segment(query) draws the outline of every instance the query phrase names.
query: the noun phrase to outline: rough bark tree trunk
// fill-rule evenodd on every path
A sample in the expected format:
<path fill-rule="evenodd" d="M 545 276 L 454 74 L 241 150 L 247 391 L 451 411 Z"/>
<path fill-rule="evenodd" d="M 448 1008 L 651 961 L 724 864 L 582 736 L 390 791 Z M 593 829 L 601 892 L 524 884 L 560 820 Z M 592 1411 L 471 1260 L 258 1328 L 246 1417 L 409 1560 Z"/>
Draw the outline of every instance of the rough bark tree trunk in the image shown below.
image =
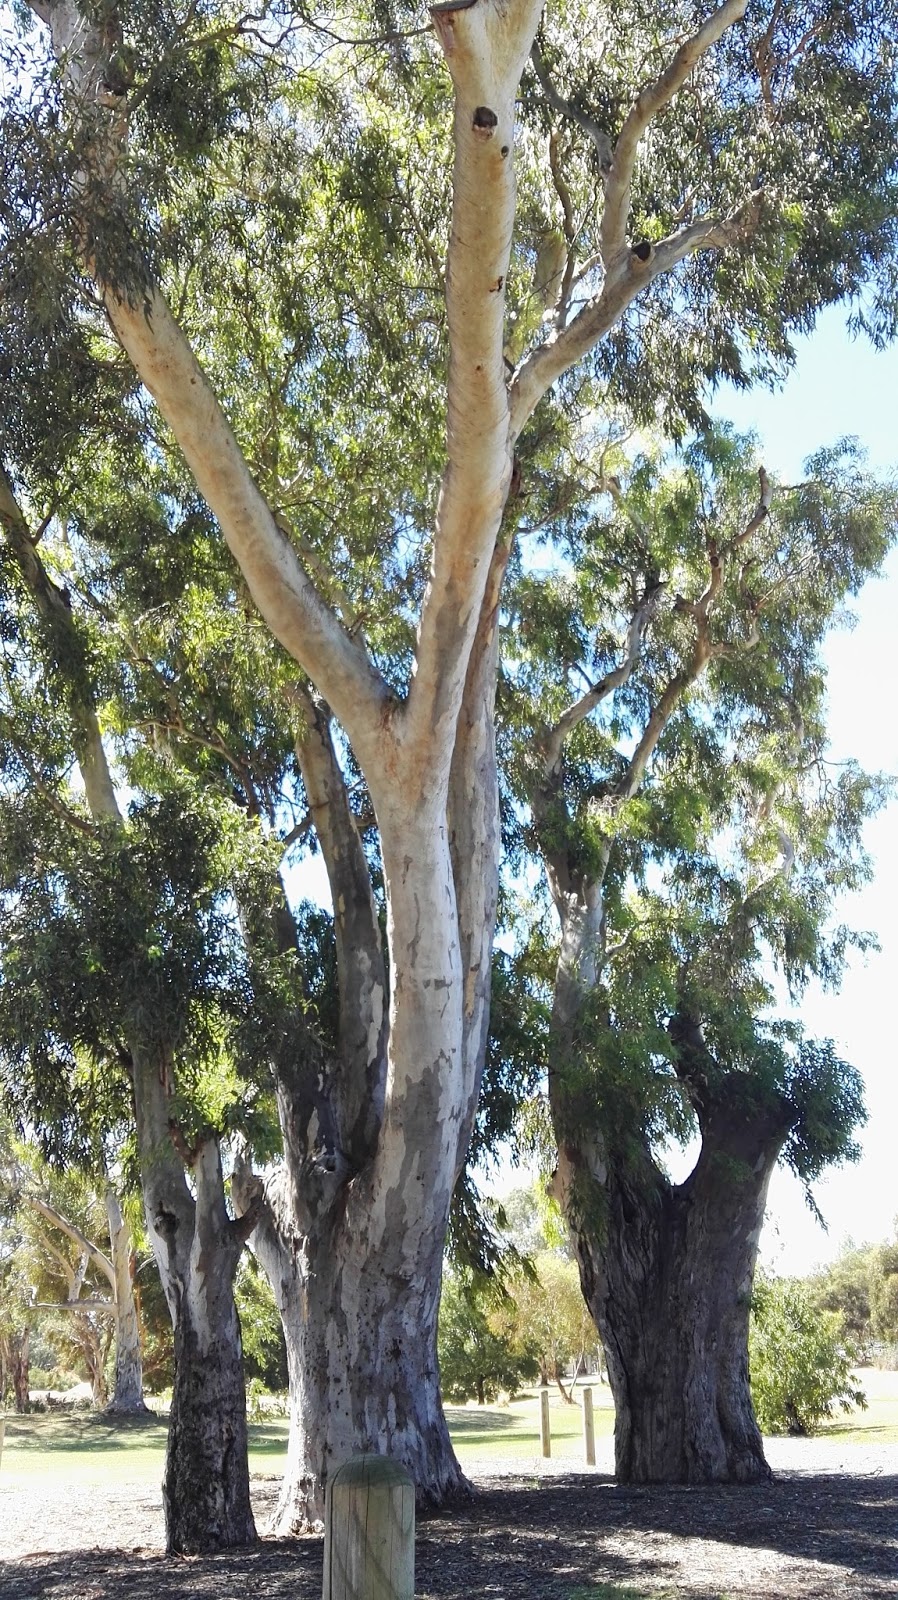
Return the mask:
<path fill-rule="evenodd" d="M 781 1105 L 751 1106 L 730 1095 L 707 1116 L 698 1163 L 684 1184 L 672 1186 L 644 1150 L 629 1149 L 626 1157 L 606 1150 L 605 1182 L 596 1186 L 593 1207 L 580 1205 L 574 1232 L 584 1294 L 602 1337 L 615 1407 L 615 1463 L 621 1482 L 755 1483 L 770 1476 L 751 1402 L 747 1352 L 750 1297 L 768 1185 L 789 1124 Z"/>
<path fill-rule="evenodd" d="M 200 1241 L 195 1270 L 182 1286 L 178 1316 L 175 1326 L 175 1372 L 163 1490 L 168 1545 L 180 1554 L 194 1554 L 251 1543 L 256 1537 L 249 1495 L 246 1406 L 240 1330 L 233 1294 L 233 1274 L 219 1251 L 205 1252 Z"/>
<path fill-rule="evenodd" d="M 147 1218 L 175 1333 L 175 1372 L 163 1487 L 167 1548 L 179 1554 L 195 1554 L 245 1545 L 257 1537 L 250 1502 L 247 1450 L 246 1400 L 239 1321 L 232 1286 L 246 1231 L 227 1217 L 218 1140 L 210 1136 L 185 1155 L 193 1172 L 195 1195 L 186 1186 L 183 1167 L 169 1141 L 150 1152 L 142 1148 L 142 1172 Z M 143 1147 L 147 1137 L 145 1118 L 152 1114 L 154 1093 L 166 1094 L 157 1074 L 138 1097 L 138 1134 Z"/>

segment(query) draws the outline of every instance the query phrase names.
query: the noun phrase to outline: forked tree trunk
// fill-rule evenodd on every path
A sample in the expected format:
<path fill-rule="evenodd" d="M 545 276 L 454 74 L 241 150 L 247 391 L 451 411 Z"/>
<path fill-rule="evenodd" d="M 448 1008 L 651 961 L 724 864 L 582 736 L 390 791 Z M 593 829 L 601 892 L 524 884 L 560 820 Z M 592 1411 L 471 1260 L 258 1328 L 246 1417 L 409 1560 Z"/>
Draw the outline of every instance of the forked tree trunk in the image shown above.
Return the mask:
<path fill-rule="evenodd" d="M 295 1025 L 296 1049 L 275 1064 L 285 1156 L 284 1171 L 268 1187 L 268 1206 L 252 1240 L 281 1310 L 290 1367 L 291 1425 L 287 1469 L 275 1524 L 278 1532 L 300 1531 L 321 1521 L 328 1477 L 351 1454 L 370 1451 L 395 1455 L 412 1473 L 419 1501 L 435 1503 L 468 1488 L 452 1449 L 440 1399 L 435 1332 L 450 1201 L 476 1106 L 488 1016 L 490 948 L 496 897 L 498 821 L 490 708 L 496 608 L 506 552 L 494 565 L 453 768 L 449 827 L 440 803 L 425 793 L 417 803 L 407 782 L 379 810 L 387 890 L 394 990 L 388 1031 L 383 1006 L 386 982 L 379 924 L 366 863 L 329 732 L 327 708 L 305 697 L 306 728 L 297 751 L 331 883 L 340 980 L 340 1040 L 333 1060 L 319 1059 L 321 1046 Z M 237 1174 L 238 1207 L 244 1209 L 253 1192 Z M 460 862 L 467 862 L 463 893 L 456 890 Z"/>
<path fill-rule="evenodd" d="M 585 1298 L 602 1336 L 615 1406 L 615 1471 L 620 1482 L 750 1483 L 770 1477 L 751 1401 L 747 1352 L 750 1297 L 769 1180 L 787 1130 L 782 1104 L 753 1107 L 731 1095 L 707 1117 L 699 1162 L 685 1183 L 673 1187 L 645 1153 L 631 1150 L 629 1164 L 610 1158 L 592 1226 L 583 1211 L 575 1236 Z"/>
<path fill-rule="evenodd" d="M 477 1087 L 477 1074 L 464 1050 L 464 1002 L 452 868 L 446 827 L 434 805 L 423 800 L 418 815 L 380 816 L 394 979 L 387 1060 L 381 1003 L 383 972 L 366 868 L 346 819 L 344 789 L 321 727 L 302 755 L 309 790 L 318 794 L 311 761 L 328 787 L 330 816 L 319 823 L 332 883 L 342 970 L 348 974 L 340 1002 L 353 991 L 371 1022 L 355 1049 L 344 1026 L 344 1057 L 289 1078 L 284 1066 L 278 1086 L 286 1165 L 278 1183 L 269 1185 L 267 1213 L 255 1231 L 254 1247 L 272 1284 L 284 1323 L 291 1382 L 291 1431 L 284 1487 L 276 1518 L 277 1532 L 302 1531 L 322 1521 L 326 1484 L 336 1467 L 357 1452 L 389 1453 L 411 1471 L 420 1503 L 437 1503 L 468 1488 L 451 1446 L 440 1397 L 436 1342 L 442 1263 L 451 1199 Z M 381 1126 L 371 1124 L 371 1087 L 362 1099 L 355 1090 L 363 1075 L 367 1084 L 383 1080 Z M 348 955 L 368 950 L 366 985 L 349 987 Z M 324 1078 L 332 1085 L 328 1101 L 314 1100 Z M 356 906 L 353 941 L 348 917 Z"/>
<path fill-rule="evenodd" d="M 257 1538 L 250 1501 L 247 1449 L 246 1400 L 239 1320 L 234 1299 L 234 1277 L 246 1235 L 245 1224 L 235 1223 L 226 1212 L 218 1139 L 211 1135 L 178 1157 L 168 1135 L 153 1146 L 149 1135 L 167 1101 L 167 1088 L 153 1061 L 137 1058 L 135 1077 L 142 1080 L 136 1098 L 146 1216 L 174 1329 L 175 1373 L 163 1486 L 167 1549 L 185 1556 L 242 1546 Z M 185 1181 L 182 1158 L 191 1166 L 195 1191 L 192 1195 Z"/>

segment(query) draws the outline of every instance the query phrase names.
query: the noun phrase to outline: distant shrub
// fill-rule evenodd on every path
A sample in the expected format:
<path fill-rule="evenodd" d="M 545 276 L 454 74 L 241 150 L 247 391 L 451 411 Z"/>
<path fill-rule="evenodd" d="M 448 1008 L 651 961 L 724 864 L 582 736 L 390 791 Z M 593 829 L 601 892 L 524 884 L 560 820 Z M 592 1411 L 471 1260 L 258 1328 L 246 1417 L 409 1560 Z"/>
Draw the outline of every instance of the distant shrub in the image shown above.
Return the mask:
<path fill-rule="evenodd" d="M 802 1435 L 812 1433 L 838 1409 L 848 1412 L 855 1407 L 866 1408 L 866 1397 L 853 1379 L 852 1368 L 855 1352 L 846 1344 L 839 1315 L 816 1307 L 808 1290 L 799 1283 L 760 1276 L 753 1297 L 749 1347 L 752 1397 L 759 1426 L 764 1433 Z"/>

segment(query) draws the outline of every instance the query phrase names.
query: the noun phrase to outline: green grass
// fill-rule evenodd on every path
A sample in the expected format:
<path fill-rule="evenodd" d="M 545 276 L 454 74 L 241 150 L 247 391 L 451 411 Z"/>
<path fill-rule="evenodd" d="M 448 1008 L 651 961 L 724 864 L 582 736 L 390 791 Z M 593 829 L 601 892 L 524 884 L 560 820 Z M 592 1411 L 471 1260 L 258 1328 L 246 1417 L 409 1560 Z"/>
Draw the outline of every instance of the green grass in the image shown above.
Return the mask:
<path fill-rule="evenodd" d="M 856 1369 L 853 1375 L 859 1387 L 865 1392 L 868 1403 L 866 1410 L 854 1410 L 849 1413 L 840 1413 L 821 1428 L 819 1437 L 843 1443 L 873 1445 L 886 1445 L 898 1442 L 898 1372 L 868 1368 Z"/>
<path fill-rule="evenodd" d="M 675 1592 L 668 1590 L 661 1591 L 657 1590 L 647 1591 L 602 1582 L 595 1584 L 582 1586 L 566 1591 L 565 1600 L 675 1600 Z M 730 1600 L 727 1595 L 719 1595 L 716 1600 Z"/>
<path fill-rule="evenodd" d="M 12 1475 L 31 1476 L 64 1475 L 77 1478 L 79 1483 L 106 1482 L 118 1478 L 151 1483 L 161 1481 L 167 1430 L 167 1417 L 157 1417 L 114 1420 L 87 1412 L 62 1413 L 52 1412 L 6 1417 L 5 1436 L 0 1473 L 5 1479 Z M 249 1424 L 250 1472 L 275 1475 L 282 1470 L 286 1454 L 288 1424 L 285 1418 Z"/>
<path fill-rule="evenodd" d="M 64 1475 L 85 1483 L 118 1479 L 151 1483 L 161 1480 L 167 1423 L 164 1417 L 115 1421 L 89 1412 L 55 1412 L 6 1417 L 6 1436 L 0 1471 L 5 1481 L 15 1476 Z M 446 1408 L 454 1444 L 463 1466 L 485 1458 L 525 1464 L 540 1456 L 539 1397 L 533 1390 L 506 1406 Z M 869 1409 L 835 1419 L 821 1431 L 821 1437 L 840 1443 L 876 1445 L 898 1443 L 898 1374 L 867 1370 L 857 1374 L 869 1397 Z M 286 1454 L 288 1425 L 284 1418 L 249 1423 L 250 1469 L 257 1474 L 276 1475 L 282 1472 Z M 581 1406 L 566 1406 L 557 1395 L 550 1399 L 553 1458 L 579 1464 L 583 1459 Z M 596 1439 L 607 1438 L 613 1430 L 613 1414 L 608 1387 L 596 1384 L 593 1389 Z M 600 1587 L 570 1592 L 570 1600 L 620 1600 L 642 1600 L 634 1591 Z"/>
<path fill-rule="evenodd" d="M 530 1391 L 508 1405 L 492 1407 L 447 1407 L 447 1418 L 454 1445 L 461 1463 L 484 1457 L 494 1457 L 498 1460 L 526 1459 L 542 1455 L 538 1392 Z M 549 1397 L 553 1458 L 582 1458 L 583 1444 L 582 1410 L 580 1404 L 566 1405 L 559 1396 L 553 1395 Z M 613 1411 L 608 1387 L 596 1385 L 594 1389 L 594 1421 L 597 1440 L 613 1433 Z"/>

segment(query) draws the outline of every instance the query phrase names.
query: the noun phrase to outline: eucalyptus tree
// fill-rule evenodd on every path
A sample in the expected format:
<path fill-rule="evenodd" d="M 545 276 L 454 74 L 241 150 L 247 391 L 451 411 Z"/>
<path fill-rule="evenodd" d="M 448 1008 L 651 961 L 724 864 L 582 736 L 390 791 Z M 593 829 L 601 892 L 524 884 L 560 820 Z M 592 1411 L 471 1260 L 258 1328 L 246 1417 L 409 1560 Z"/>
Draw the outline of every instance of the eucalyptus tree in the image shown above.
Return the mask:
<path fill-rule="evenodd" d="M 118 1195 L 110 1183 L 99 1189 L 81 1172 L 54 1173 L 33 1149 L 10 1141 L 2 1153 L 2 1180 L 8 1196 L 18 1208 L 21 1218 L 36 1310 L 62 1314 L 61 1347 L 76 1350 L 88 1369 L 95 1405 L 115 1414 L 134 1415 L 147 1412 L 143 1397 L 139 1324 L 131 1274 L 132 1238 Z M 111 1349 L 115 1372 L 111 1395 L 107 1387 L 106 1368 Z"/>
<path fill-rule="evenodd" d="M 282 1526 L 318 1517 L 331 1464 L 359 1447 L 391 1451 L 410 1465 L 422 1496 L 437 1500 L 463 1484 L 440 1408 L 435 1349 L 440 1266 L 451 1195 L 471 1131 L 486 1043 L 499 839 L 493 713 L 500 590 L 523 494 L 542 494 L 542 473 L 609 391 L 636 411 L 679 423 L 697 411 L 705 382 L 725 371 L 743 382 L 789 361 L 789 330 L 809 326 L 817 308 L 877 279 L 876 332 L 889 332 L 895 101 L 888 48 L 896 20 L 889 6 L 676 4 L 660 30 L 654 6 L 568 7 L 541 24 L 539 0 L 436 7 L 430 32 L 413 16 L 356 6 L 322 20 L 284 4 L 245 14 L 234 4 L 78 6 L 71 0 L 34 0 L 54 69 L 34 76 L 30 105 L 7 114 L 7 226 L 63 299 L 77 287 L 98 355 L 114 364 L 116 340 L 160 413 L 242 575 L 233 591 L 260 615 L 294 672 L 302 774 L 333 889 L 341 1032 L 336 1055 L 310 1037 L 281 977 L 294 957 L 277 893 L 244 916 L 263 1020 L 283 1001 L 291 1023 L 259 1034 L 275 1072 L 286 1159 L 258 1235 L 294 1329 L 295 1412 Z M 376 816 L 386 914 L 384 941 L 347 776 L 357 769 Z M 30 471 L 26 448 L 14 452 L 14 478 Z M 171 535 L 158 527 L 160 562 L 170 558 Z M 139 401 L 125 385 L 123 424 Z"/>
<path fill-rule="evenodd" d="M 850 935 L 828 924 L 835 895 L 864 881 L 868 867 L 859 832 L 885 789 L 850 764 L 839 770 L 827 762 L 822 638 L 848 598 L 882 561 L 895 532 L 895 494 L 868 479 L 849 444 L 814 459 L 802 484 L 780 487 L 752 462 L 751 444 L 719 433 L 697 443 L 665 471 L 645 456 L 618 475 L 597 459 L 592 517 L 581 504 L 566 526 L 579 563 L 548 576 L 523 576 L 511 601 L 515 654 L 504 701 L 515 738 L 514 771 L 560 928 L 548 1049 L 548 1092 L 558 1153 L 557 1183 L 575 1239 L 584 1293 L 603 1338 L 616 1403 L 616 1469 L 622 1480 L 747 1481 L 768 1475 L 748 1387 L 747 1339 L 750 1291 L 769 1178 L 778 1159 L 785 1159 L 808 1186 L 828 1163 L 852 1157 L 863 1110 L 858 1076 L 828 1045 L 805 1040 L 796 1025 L 770 1021 L 778 997 L 771 970 L 798 996 L 811 975 L 837 982 Z M 663 1138 L 692 1134 L 701 1142 L 692 1173 L 678 1185 L 664 1171 Z"/>
<path fill-rule="evenodd" d="M 21 1125 L 37 1130 L 51 1158 L 89 1162 L 110 1129 L 126 1129 L 133 1113 L 146 1219 L 175 1331 L 176 1361 L 164 1489 L 169 1547 L 187 1552 L 248 1542 L 255 1535 L 249 1497 L 244 1376 L 232 1280 L 253 1218 L 234 1219 L 226 1205 L 220 1142 L 225 1113 L 239 1097 L 229 1091 L 228 1036 L 243 970 L 224 900 L 242 841 L 219 806 L 197 803 L 185 783 L 138 795 L 126 811 L 117 794 L 97 714 L 98 659 L 92 647 L 90 619 L 75 610 L 66 584 L 46 570 L 41 529 L 30 522 L 0 465 L 3 637 L 0 686 L 4 747 L 0 840 L 0 892 L 5 913 L 0 968 L 4 1000 L 0 1044 L 6 1102 Z"/>

